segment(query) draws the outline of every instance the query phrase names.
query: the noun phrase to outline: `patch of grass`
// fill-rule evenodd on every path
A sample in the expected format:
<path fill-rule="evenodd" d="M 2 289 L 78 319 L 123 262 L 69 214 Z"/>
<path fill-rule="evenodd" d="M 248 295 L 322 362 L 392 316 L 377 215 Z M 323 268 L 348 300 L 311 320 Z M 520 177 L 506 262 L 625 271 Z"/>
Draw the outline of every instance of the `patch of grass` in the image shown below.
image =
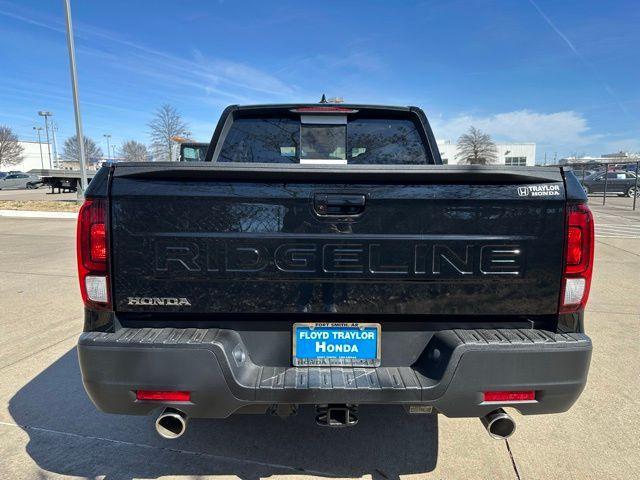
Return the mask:
<path fill-rule="evenodd" d="M 0 200 L 0 209 L 9 210 L 17 210 L 44 211 L 67 212 L 77 212 L 81 206 L 74 201 L 50 201 L 28 200 L 23 201 L 19 200 Z"/>

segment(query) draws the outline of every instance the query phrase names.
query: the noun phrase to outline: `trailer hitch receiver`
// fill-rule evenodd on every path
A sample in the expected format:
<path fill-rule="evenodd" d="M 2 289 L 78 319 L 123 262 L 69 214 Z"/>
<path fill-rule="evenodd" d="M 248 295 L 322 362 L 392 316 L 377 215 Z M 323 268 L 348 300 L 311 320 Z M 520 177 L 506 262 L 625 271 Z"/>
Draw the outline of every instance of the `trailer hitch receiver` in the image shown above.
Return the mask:
<path fill-rule="evenodd" d="M 321 426 L 334 427 L 347 427 L 356 425 L 358 422 L 358 405 L 340 404 L 329 404 L 325 405 L 316 405 L 316 423 Z"/>

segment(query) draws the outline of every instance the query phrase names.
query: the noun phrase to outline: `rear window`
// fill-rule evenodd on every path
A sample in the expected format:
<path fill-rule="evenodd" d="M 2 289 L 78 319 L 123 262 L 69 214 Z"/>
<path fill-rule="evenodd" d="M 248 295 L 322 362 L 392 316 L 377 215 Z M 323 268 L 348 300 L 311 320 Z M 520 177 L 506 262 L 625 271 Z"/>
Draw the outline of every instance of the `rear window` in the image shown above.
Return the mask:
<path fill-rule="evenodd" d="M 414 123 L 410 120 L 398 119 L 358 119 L 348 124 L 348 133 L 347 137 L 348 143 L 349 163 L 360 164 L 429 164 L 423 141 Z"/>
<path fill-rule="evenodd" d="M 301 140 L 300 159 L 321 160 L 346 160 L 347 129 L 346 124 L 337 125 L 317 124 L 301 124 L 300 129 Z"/>
<path fill-rule="evenodd" d="M 273 117 L 235 118 L 226 136 L 217 161 L 224 162 L 289 163 L 322 163 L 373 164 L 426 164 L 433 163 L 426 151 L 424 142 L 414 122 L 408 119 L 392 118 L 358 118 L 333 124 L 328 116 L 320 123 L 293 118 Z"/>
<path fill-rule="evenodd" d="M 217 161 L 222 162 L 278 163 L 297 163 L 300 137 L 300 122 L 294 119 L 271 117 L 273 118 L 243 118 L 235 119 L 225 139 Z"/>

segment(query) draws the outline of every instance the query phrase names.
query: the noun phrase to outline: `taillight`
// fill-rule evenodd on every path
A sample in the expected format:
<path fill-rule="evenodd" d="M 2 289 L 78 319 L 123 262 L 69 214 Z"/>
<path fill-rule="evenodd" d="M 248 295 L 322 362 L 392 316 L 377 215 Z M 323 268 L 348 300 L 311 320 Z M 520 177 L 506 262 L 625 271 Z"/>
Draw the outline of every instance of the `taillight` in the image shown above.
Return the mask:
<path fill-rule="evenodd" d="M 106 309 L 110 307 L 108 272 L 107 201 L 98 199 L 86 199 L 79 212 L 77 230 L 77 257 L 81 294 L 85 306 L 97 309 Z"/>
<path fill-rule="evenodd" d="M 567 210 L 567 235 L 566 239 L 562 289 L 562 293 L 560 301 L 560 313 L 569 313 L 583 310 L 588 299 L 593 267 L 594 237 L 594 227 L 592 214 L 587 205 L 570 205 Z"/>
<path fill-rule="evenodd" d="M 90 258 L 92 262 L 106 262 L 106 253 L 107 249 L 106 244 L 106 229 L 104 223 L 91 224 L 89 241 L 90 249 Z"/>

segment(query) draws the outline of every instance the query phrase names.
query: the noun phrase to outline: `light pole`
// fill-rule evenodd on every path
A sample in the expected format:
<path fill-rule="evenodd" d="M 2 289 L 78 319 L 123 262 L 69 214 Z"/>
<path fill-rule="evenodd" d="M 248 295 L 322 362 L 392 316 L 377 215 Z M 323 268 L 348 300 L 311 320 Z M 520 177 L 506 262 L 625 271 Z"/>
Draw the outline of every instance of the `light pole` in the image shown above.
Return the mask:
<path fill-rule="evenodd" d="M 110 141 L 111 135 L 109 134 L 103 134 L 103 137 L 105 137 L 107 142 L 107 160 L 110 161 L 111 159 L 110 145 Z"/>
<path fill-rule="evenodd" d="M 67 41 L 69 56 L 70 72 L 72 87 L 72 92 L 74 107 L 76 130 L 79 148 L 81 177 L 80 189 L 84 198 L 84 192 L 87 187 L 87 178 L 85 168 L 85 161 L 84 140 L 80 110 L 77 83 L 77 78 L 73 32 L 71 15 L 70 0 L 64 0 L 66 21 Z"/>
<path fill-rule="evenodd" d="M 44 164 L 42 148 L 41 143 L 41 137 L 40 132 L 42 131 L 42 127 L 35 127 L 34 125 L 33 130 L 37 131 L 38 140 L 40 153 L 41 161 L 41 167 L 44 171 Z"/>
<path fill-rule="evenodd" d="M 43 116 L 45 120 L 45 125 L 47 144 L 48 153 L 49 161 L 49 167 L 52 168 L 51 150 L 50 145 L 49 134 L 48 121 L 48 117 L 52 116 L 52 113 L 48 111 L 39 111 L 38 114 L 39 116 Z"/>
<path fill-rule="evenodd" d="M 56 168 L 58 168 L 58 154 L 57 149 L 56 132 L 58 128 L 55 122 L 52 121 L 51 127 L 53 144 L 54 162 L 55 169 Z"/>

